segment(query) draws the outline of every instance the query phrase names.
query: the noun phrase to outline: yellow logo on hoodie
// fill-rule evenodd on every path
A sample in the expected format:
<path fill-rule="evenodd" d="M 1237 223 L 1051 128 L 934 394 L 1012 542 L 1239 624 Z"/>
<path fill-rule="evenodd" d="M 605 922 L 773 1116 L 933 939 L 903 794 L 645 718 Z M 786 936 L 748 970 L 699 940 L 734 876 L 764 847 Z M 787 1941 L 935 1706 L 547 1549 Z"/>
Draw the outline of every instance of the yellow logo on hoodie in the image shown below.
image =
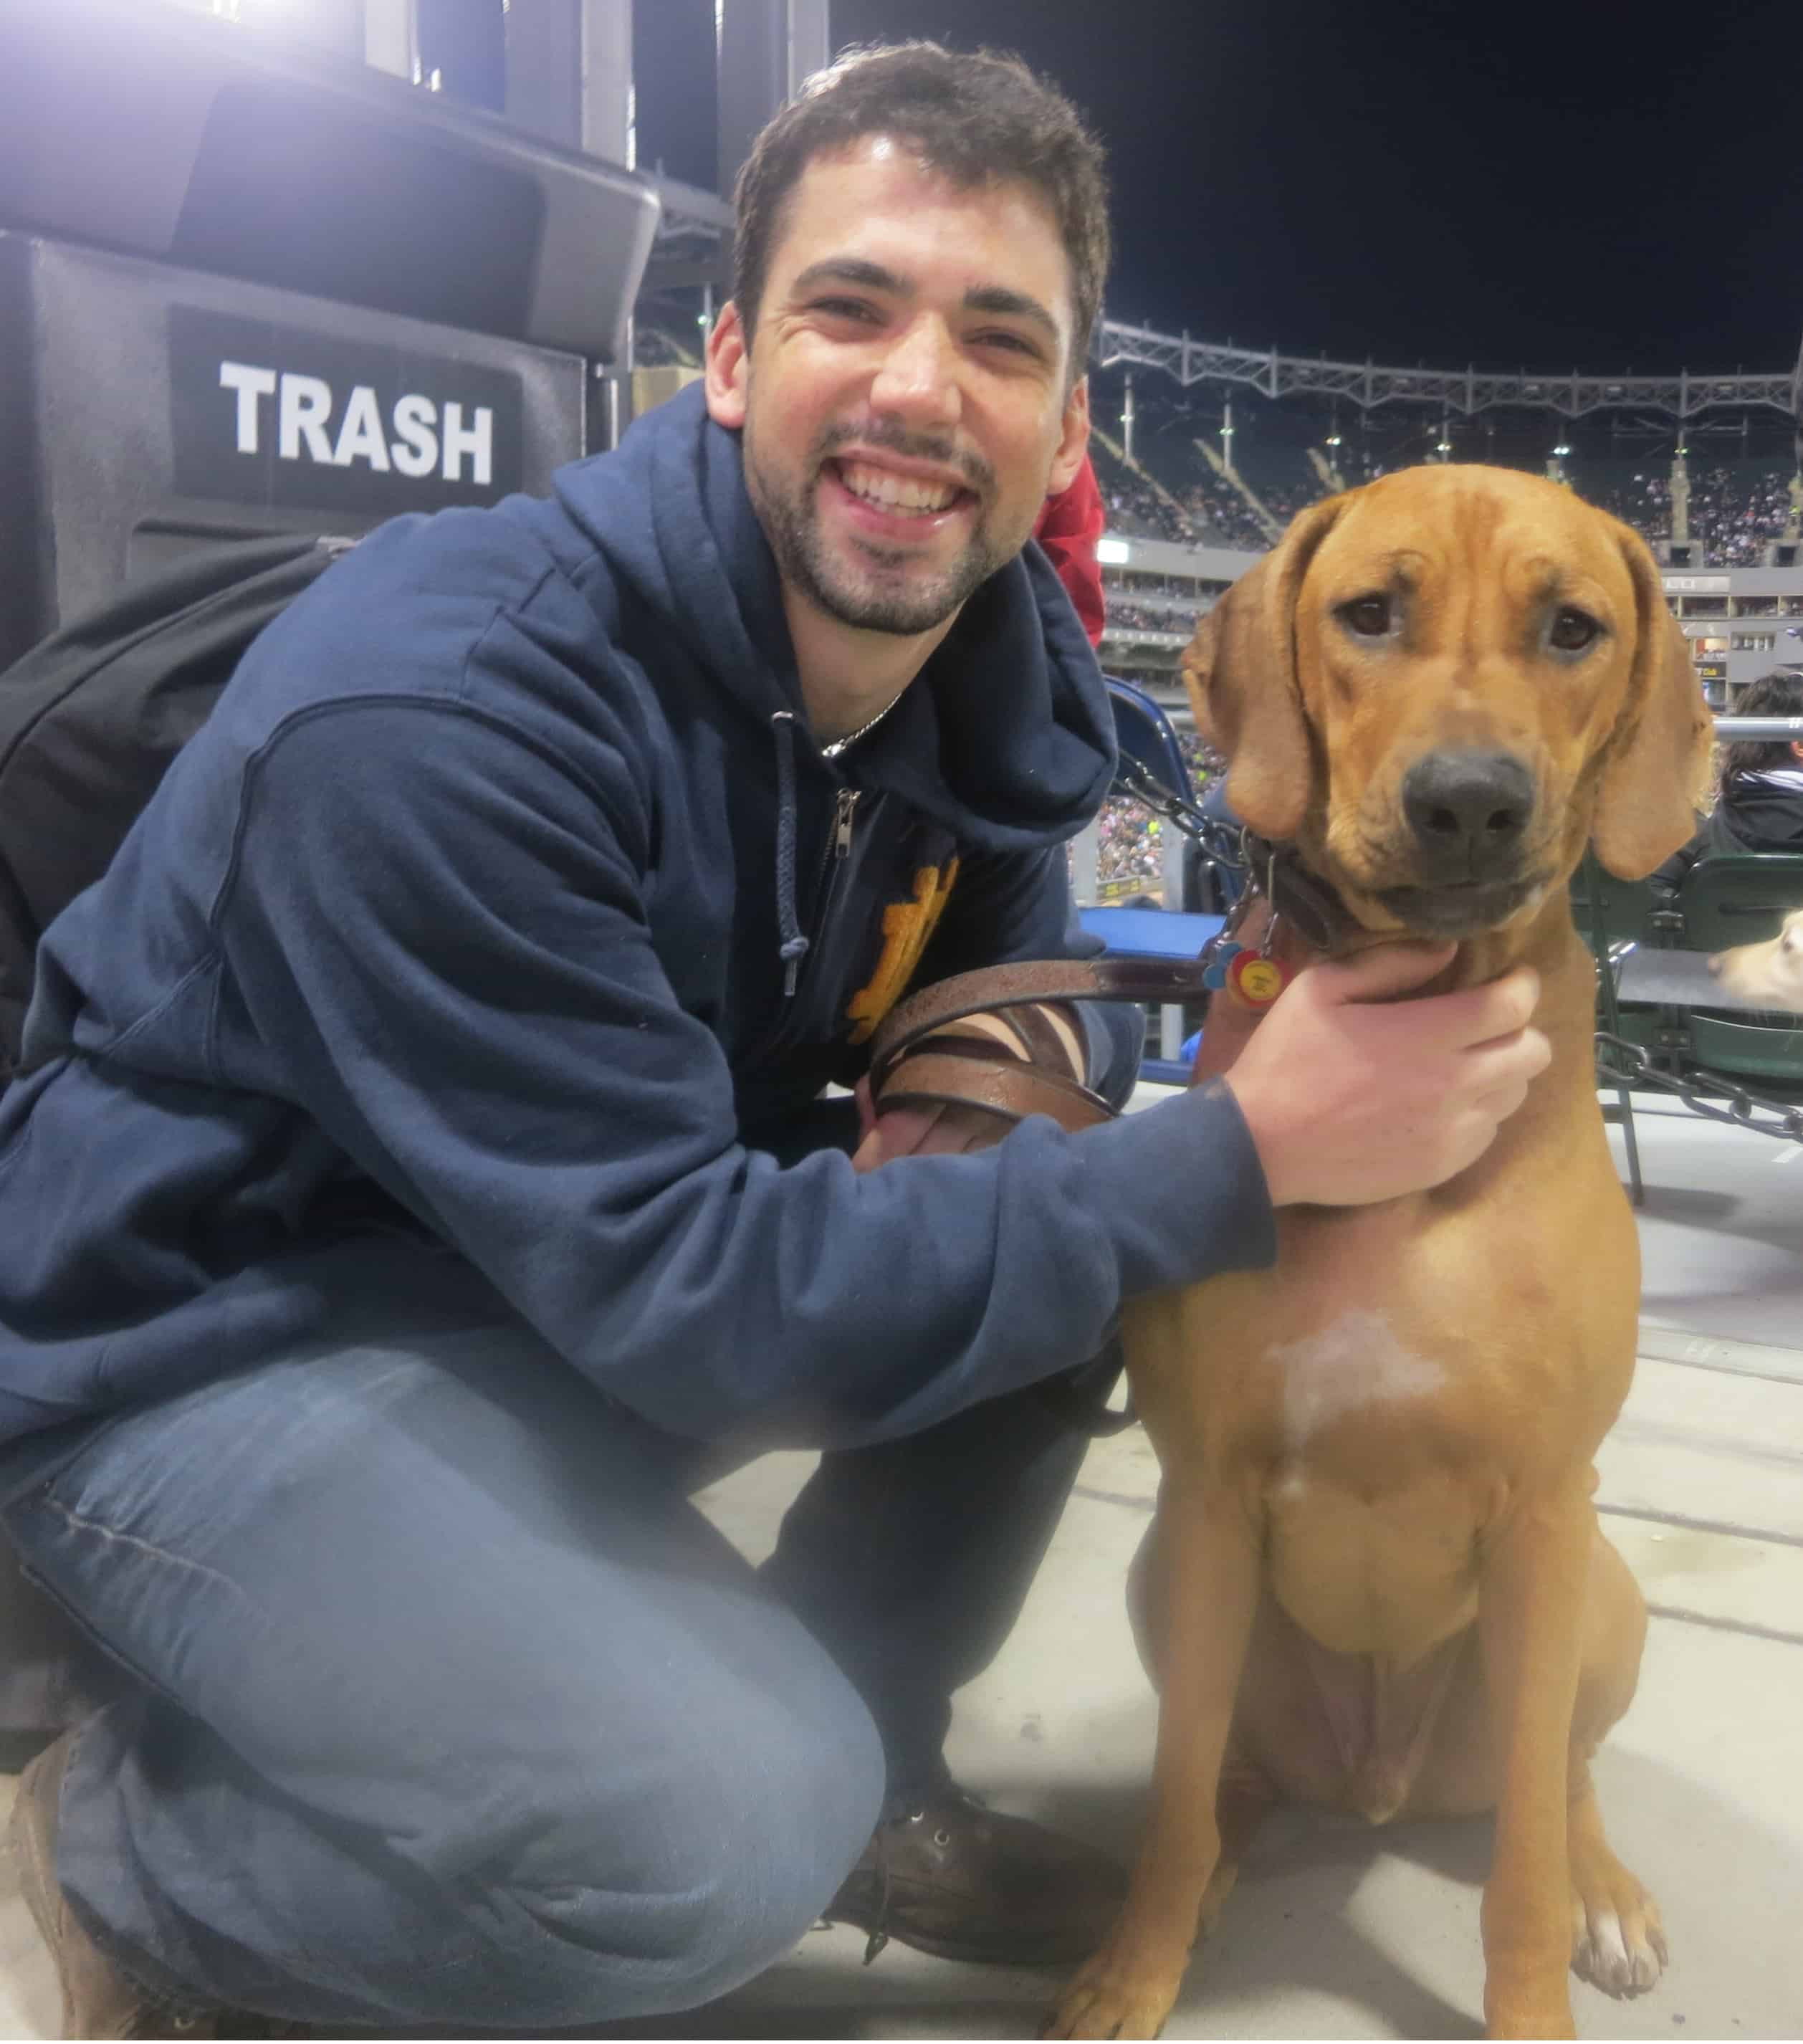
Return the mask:
<path fill-rule="evenodd" d="M 884 948 L 870 982 L 852 998 L 846 1014 L 854 1024 L 851 1041 L 860 1043 L 868 1039 L 905 989 L 944 909 L 957 876 L 959 862 L 953 857 L 945 868 L 942 881 L 938 866 L 922 867 L 915 874 L 913 898 L 886 906 L 883 917 Z"/>

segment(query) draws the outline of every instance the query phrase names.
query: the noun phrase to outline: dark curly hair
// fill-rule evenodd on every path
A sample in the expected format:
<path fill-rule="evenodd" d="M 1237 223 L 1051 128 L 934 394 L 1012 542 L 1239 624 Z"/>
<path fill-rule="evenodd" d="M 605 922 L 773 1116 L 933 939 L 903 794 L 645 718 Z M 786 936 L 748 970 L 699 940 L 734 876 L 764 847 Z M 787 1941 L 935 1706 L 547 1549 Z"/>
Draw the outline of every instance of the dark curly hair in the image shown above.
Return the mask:
<path fill-rule="evenodd" d="M 1803 717 L 1803 675 L 1778 669 L 1749 683 L 1732 705 L 1732 715 Z M 1724 786 L 1731 777 L 1740 773 L 1766 770 L 1798 763 L 1790 751 L 1789 740 L 1738 740 L 1722 743 L 1718 758 L 1718 782 Z"/>
<path fill-rule="evenodd" d="M 749 348 L 791 193 L 811 159 L 877 134 L 890 134 L 913 145 L 928 167 L 963 190 L 1003 180 L 1026 184 L 1042 196 L 1056 219 L 1071 267 L 1073 321 L 1070 381 L 1083 374 L 1111 255 L 1107 184 L 1102 148 L 1068 99 L 1011 53 L 957 54 L 932 41 L 915 40 L 893 45 L 851 48 L 811 78 L 759 134 L 736 182 L 734 298 Z"/>

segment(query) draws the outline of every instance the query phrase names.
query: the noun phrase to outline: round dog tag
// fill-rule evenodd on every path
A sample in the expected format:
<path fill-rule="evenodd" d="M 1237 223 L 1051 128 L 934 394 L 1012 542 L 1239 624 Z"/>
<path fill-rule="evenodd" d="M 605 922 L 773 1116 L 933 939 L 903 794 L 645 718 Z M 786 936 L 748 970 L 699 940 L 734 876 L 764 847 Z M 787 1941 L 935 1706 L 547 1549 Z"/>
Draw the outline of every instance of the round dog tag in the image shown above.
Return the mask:
<path fill-rule="evenodd" d="M 1249 1007 L 1264 1008 L 1276 1001 L 1287 984 L 1290 974 L 1276 958 L 1268 958 L 1249 949 L 1233 957 L 1228 967 L 1228 983 L 1237 997 Z"/>

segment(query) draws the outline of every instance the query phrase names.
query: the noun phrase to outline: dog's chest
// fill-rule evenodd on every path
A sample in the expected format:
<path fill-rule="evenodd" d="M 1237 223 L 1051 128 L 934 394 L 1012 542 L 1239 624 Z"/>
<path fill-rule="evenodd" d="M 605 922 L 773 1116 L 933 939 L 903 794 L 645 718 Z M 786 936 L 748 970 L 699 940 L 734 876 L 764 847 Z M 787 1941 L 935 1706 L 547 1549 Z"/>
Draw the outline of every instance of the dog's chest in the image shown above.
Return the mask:
<path fill-rule="evenodd" d="M 1448 1386 L 1444 1366 L 1400 1336 L 1389 1313 L 1375 1308 L 1348 1307 L 1318 1330 L 1268 1345 L 1261 1369 L 1276 1404 L 1282 1449 L 1287 1458 L 1306 1461 L 1311 1447 L 1347 1415 L 1387 1410 L 1399 1414 L 1439 1398 Z"/>
<path fill-rule="evenodd" d="M 1313 1639 L 1340 1652 L 1391 1654 L 1408 1660 L 1469 1616 L 1477 1535 L 1489 1496 L 1460 1447 L 1476 1416 L 1457 1346 L 1429 1347 L 1394 1308 L 1361 1304 L 1341 1307 L 1308 1331 L 1276 1335 L 1249 1359 L 1249 1412 L 1260 1412 L 1268 1577 L 1279 1600 Z"/>

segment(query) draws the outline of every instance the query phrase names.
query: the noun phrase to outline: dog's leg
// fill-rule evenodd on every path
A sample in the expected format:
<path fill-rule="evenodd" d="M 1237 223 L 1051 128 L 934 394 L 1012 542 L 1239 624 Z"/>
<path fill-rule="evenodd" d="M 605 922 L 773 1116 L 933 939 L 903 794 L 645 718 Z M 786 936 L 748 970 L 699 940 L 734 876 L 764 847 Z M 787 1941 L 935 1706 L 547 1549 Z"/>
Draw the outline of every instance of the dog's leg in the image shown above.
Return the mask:
<path fill-rule="evenodd" d="M 1568 1757 L 1582 1658 L 1590 1550 L 1594 1521 L 1586 1482 L 1575 1479 L 1557 1493 L 1525 1502 L 1486 1556 L 1479 1593 L 1479 1631 L 1502 1773 L 1493 1863 L 1482 1907 L 1487 2034 L 1504 2038 L 1573 2036 L 1567 1976 L 1572 1950 L 1567 1821 Z"/>
<path fill-rule="evenodd" d="M 1249 1764 L 1237 1758 L 1230 1750 L 1223 1765 L 1216 1808 L 1219 1854 L 1199 1907 L 1198 1942 L 1212 1934 L 1222 1908 L 1236 1883 L 1241 1862 L 1264 1819 L 1278 1799 L 1267 1777 Z"/>
<path fill-rule="evenodd" d="M 1575 1789 L 1568 1815 L 1574 1942 L 1572 1969 L 1604 1992 L 1621 1999 L 1637 1996 L 1656 1984 L 1670 1956 L 1657 1903 L 1635 1876 L 1617 1860 L 1608 1843 L 1587 1765 L 1574 1759 Z"/>
<path fill-rule="evenodd" d="M 1222 1856 L 1216 1805 L 1239 1681 L 1257 1600 L 1259 1559 L 1256 1535 L 1234 1496 L 1216 1489 L 1180 1489 L 1168 1481 L 1160 1496 L 1159 1541 L 1167 1566 L 1158 1572 L 1165 1601 L 1160 1656 L 1163 1681 L 1150 1811 L 1132 1882 L 1120 1917 L 1103 1948 L 1080 1970 L 1058 2002 L 1044 2034 L 1056 2038 L 1155 2038 L 1182 1984 L 1203 1903 Z"/>
<path fill-rule="evenodd" d="M 1617 1859 L 1606 1840 L 1587 1762 L 1603 1737 L 1628 1707 L 1636 1688 L 1645 1630 L 1644 1601 L 1626 1565 L 1598 1528 L 1593 1531 L 1586 1646 L 1571 1743 L 1568 1834 L 1574 1929 L 1573 1970 L 1607 1993 L 1623 1997 L 1643 1992 L 1656 1983 L 1669 1956 L 1657 1905 L 1635 1876 Z"/>

